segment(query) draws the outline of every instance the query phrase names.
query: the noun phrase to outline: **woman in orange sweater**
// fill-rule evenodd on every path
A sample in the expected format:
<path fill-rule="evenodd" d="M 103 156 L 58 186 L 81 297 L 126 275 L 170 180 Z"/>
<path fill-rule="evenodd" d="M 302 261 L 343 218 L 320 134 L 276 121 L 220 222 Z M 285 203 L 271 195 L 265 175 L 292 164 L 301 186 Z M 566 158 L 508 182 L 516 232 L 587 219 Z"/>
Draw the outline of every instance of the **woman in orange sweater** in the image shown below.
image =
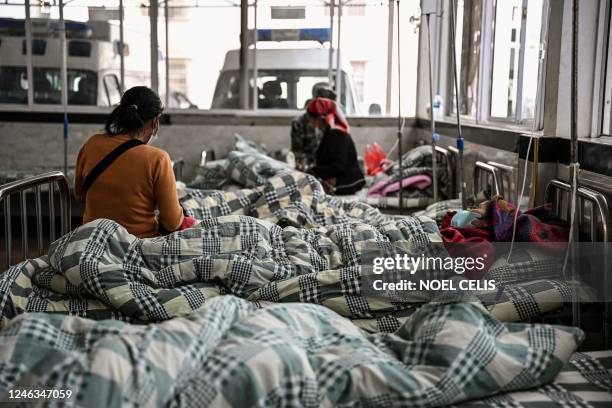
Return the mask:
<path fill-rule="evenodd" d="M 105 133 L 91 136 L 82 147 L 77 158 L 74 190 L 76 199 L 85 203 L 83 218 L 84 223 L 101 218 L 111 219 L 122 225 L 132 234 L 141 238 L 158 236 L 165 232 L 170 232 L 194 226 L 195 220 L 189 217 L 184 217 L 176 192 L 176 183 L 169 155 L 162 149 L 148 145 L 157 133 L 163 108 L 159 97 L 149 88 L 140 86 L 129 89 L 122 97 L 120 104 L 112 112 L 105 123 Z"/>

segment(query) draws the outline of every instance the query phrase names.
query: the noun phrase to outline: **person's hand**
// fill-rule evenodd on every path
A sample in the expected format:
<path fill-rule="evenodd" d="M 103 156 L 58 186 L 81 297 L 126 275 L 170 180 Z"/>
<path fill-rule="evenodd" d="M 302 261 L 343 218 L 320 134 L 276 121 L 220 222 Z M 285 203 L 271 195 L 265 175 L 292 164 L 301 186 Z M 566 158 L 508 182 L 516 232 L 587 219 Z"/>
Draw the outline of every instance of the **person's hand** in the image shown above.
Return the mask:
<path fill-rule="evenodd" d="M 189 216 L 184 216 L 184 218 L 183 222 L 179 228 L 179 230 L 183 230 L 191 228 L 199 222 L 194 218 Z"/>

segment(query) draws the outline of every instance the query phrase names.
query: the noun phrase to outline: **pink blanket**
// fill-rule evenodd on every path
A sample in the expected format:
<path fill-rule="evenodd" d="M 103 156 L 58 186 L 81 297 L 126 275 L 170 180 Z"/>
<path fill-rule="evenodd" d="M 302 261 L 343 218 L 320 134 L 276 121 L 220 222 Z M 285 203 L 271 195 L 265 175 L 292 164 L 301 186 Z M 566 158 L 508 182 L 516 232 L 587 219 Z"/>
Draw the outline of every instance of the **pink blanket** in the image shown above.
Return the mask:
<path fill-rule="evenodd" d="M 368 196 L 386 196 L 392 193 L 397 192 L 400 188 L 400 182 L 389 183 L 390 178 L 386 178 L 376 183 L 368 189 Z M 430 176 L 422 174 L 406 177 L 401 182 L 401 188 L 411 187 L 422 190 L 430 186 L 432 181 Z"/>

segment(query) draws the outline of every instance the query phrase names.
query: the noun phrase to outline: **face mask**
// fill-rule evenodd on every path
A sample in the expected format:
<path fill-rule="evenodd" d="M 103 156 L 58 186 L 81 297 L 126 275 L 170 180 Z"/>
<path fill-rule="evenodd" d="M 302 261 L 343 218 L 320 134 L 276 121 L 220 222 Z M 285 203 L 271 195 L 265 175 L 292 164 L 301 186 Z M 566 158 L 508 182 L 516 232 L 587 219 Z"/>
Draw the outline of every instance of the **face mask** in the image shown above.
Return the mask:
<path fill-rule="evenodd" d="M 460 210 L 454 215 L 451 221 L 451 226 L 456 228 L 469 227 L 473 227 L 472 221 L 480 218 L 480 214 L 470 211 L 464 210 Z"/>
<path fill-rule="evenodd" d="M 150 138 L 148 142 L 146 143 L 150 145 L 153 144 L 154 144 L 158 137 L 158 133 L 156 131 Z"/>
<path fill-rule="evenodd" d="M 154 144 L 158 137 L 159 124 L 158 124 L 155 129 L 155 130 L 148 141 L 147 144 L 152 145 L 150 144 Z"/>

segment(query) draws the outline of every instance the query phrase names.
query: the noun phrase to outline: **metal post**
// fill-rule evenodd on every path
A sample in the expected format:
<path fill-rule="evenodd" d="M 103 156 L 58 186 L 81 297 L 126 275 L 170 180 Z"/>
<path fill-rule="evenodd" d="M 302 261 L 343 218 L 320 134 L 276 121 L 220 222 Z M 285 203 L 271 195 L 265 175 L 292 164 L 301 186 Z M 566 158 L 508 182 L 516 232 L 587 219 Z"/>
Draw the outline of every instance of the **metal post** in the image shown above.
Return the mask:
<path fill-rule="evenodd" d="M 570 181 L 572 192 L 571 206 L 570 229 L 574 235 L 569 238 L 570 242 L 577 242 L 577 239 L 579 230 L 576 216 L 578 172 L 580 165 L 578 161 L 578 131 L 577 127 L 578 115 L 578 68 L 579 46 L 578 42 L 579 34 L 579 0 L 572 0 L 572 59 L 571 82 L 571 123 L 570 132 L 571 136 L 570 153 Z M 576 279 L 576 267 L 575 262 L 577 257 L 576 246 L 569 246 L 572 269 L 571 273 L 572 279 L 572 304 L 573 326 L 580 326 L 581 318 L 581 311 L 580 304 L 576 296 L 577 288 L 573 286 Z M 606 313 L 604 313 L 604 320 L 606 317 Z"/>
<path fill-rule="evenodd" d="M 389 0 L 388 23 L 388 32 L 387 65 L 387 79 L 386 102 L 386 113 L 391 114 L 392 94 L 393 57 L 394 31 L 394 2 Z"/>
<path fill-rule="evenodd" d="M 39 184 L 34 188 L 35 194 L 35 204 L 36 214 L 37 236 L 37 256 L 41 256 L 43 253 L 43 230 L 42 209 L 41 190 Z"/>
<path fill-rule="evenodd" d="M 150 60 L 151 82 L 151 87 L 154 92 L 158 93 L 159 89 L 158 54 L 158 29 L 157 25 L 158 21 L 158 9 L 159 5 L 158 0 L 150 0 L 149 12 L 150 22 Z"/>
<path fill-rule="evenodd" d="M 459 152 L 459 183 L 461 194 L 462 209 L 467 209 L 466 185 L 463 179 L 464 163 L 464 139 L 462 133 L 460 113 L 460 99 L 458 78 L 456 54 L 456 44 L 455 35 L 456 31 L 455 12 L 455 1 L 451 0 L 450 8 L 451 28 L 450 30 L 451 34 L 451 55 L 454 74 L 455 101 L 456 107 L 456 115 L 458 136 L 457 139 L 457 148 Z"/>
<path fill-rule="evenodd" d="M 125 90 L 125 63 L 124 50 L 125 46 L 124 41 L 124 15 L 123 0 L 120 0 L 119 5 L 119 16 L 120 22 L 119 20 L 120 50 L 120 84 L 122 94 Z"/>
<path fill-rule="evenodd" d="M 170 75 L 169 52 L 169 0 L 165 0 L 164 5 L 164 12 L 165 34 L 165 104 L 167 108 L 169 107 L 170 97 Z"/>
<path fill-rule="evenodd" d="M 68 171 L 68 155 L 67 151 L 68 129 L 67 99 L 68 95 L 67 74 L 67 52 L 66 33 L 64 15 L 63 11 L 64 5 L 64 0 L 59 0 L 60 33 L 61 55 L 61 97 L 63 108 L 63 134 L 64 156 L 64 167 L 63 165 L 64 174 L 67 175 Z"/>
<path fill-rule="evenodd" d="M 5 198 L 4 205 L 4 215 L 5 223 L 4 227 L 5 237 L 5 250 L 6 256 L 5 271 L 11 265 L 12 241 L 12 229 L 11 206 L 11 199 L 10 195 Z"/>
<path fill-rule="evenodd" d="M 331 0 L 330 5 L 330 43 L 329 54 L 328 77 L 328 86 L 331 90 L 333 88 L 332 84 L 333 76 L 333 49 L 334 51 L 333 42 L 333 36 L 334 20 L 335 4 L 335 0 Z"/>
<path fill-rule="evenodd" d="M 21 206 L 20 210 L 21 216 L 21 235 L 22 243 L 21 241 L 22 253 L 22 259 L 28 259 L 28 228 L 27 217 L 26 194 L 26 190 L 20 190 L 20 202 Z"/>
<path fill-rule="evenodd" d="M 240 108 L 245 110 L 249 108 L 249 102 L 248 93 L 249 89 L 248 82 L 248 0 L 241 0 L 240 6 L 241 8 L 241 18 L 240 22 L 241 26 L 240 35 L 240 56 L 239 60 L 240 76 Z"/>
<path fill-rule="evenodd" d="M 399 194 L 399 203 L 398 210 L 400 215 L 402 215 L 403 209 L 403 190 L 402 186 L 403 176 L 403 147 L 402 143 L 403 129 L 402 123 L 401 100 L 401 60 L 400 33 L 399 29 L 400 25 L 400 1 L 396 0 L 397 4 L 397 65 L 398 81 L 398 117 L 397 115 L 398 122 L 397 124 L 398 128 L 397 133 L 398 152 L 399 158 L 398 162 L 399 166 L 399 181 L 400 185 Z"/>
<path fill-rule="evenodd" d="M 343 12 L 342 5 L 342 0 L 338 0 L 338 37 L 337 43 L 336 54 L 336 75 L 335 86 L 336 90 L 337 102 L 342 107 L 342 100 L 341 96 L 342 90 L 342 74 L 340 54 L 341 54 L 341 25 Z"/>
<path fill-rule="evenodd" d="M 430 103 L 430 114 L 431 136 L 432 158 L 432 169 L 433 195 L 434 201 L 438 202 L 438 187 L 436 145 L 438 136 L 436 132 L 436 127 L 434 113 L 434 89 L 433 76 L 432 53 L 431 22 L 431 14 L 427 13 L 425 17 L 426 17 L 427 28 L 428 56 L 429 89 Z"/>
<path fill-rule="evenodd" d="M 33 77 L 32 54 L 32 35 L 30 5 L 30 0 L 25 0 L 25 14 L 26 18 L 25 23 L 26 49 L 26 53 L 27 65 L 26 69 L 28 85 L 27 94 L 27 102 L 30 107 L 34 102 Z"/>
<path fill-rule="evenodd" d="M 253 59 L 253 84 L 254 88 L 253 97 L 253 109 L 256 110 L 258 109 L 258 96 L 257 79 L 258 75 L 257 52 L 257 47 L 258 35 L 257 28 L 258 30 L 257 9 L 257 0 L 255 0 L 253 5 L 254 9 L 254 21 L 253 56 L 252 61 Z"/>

